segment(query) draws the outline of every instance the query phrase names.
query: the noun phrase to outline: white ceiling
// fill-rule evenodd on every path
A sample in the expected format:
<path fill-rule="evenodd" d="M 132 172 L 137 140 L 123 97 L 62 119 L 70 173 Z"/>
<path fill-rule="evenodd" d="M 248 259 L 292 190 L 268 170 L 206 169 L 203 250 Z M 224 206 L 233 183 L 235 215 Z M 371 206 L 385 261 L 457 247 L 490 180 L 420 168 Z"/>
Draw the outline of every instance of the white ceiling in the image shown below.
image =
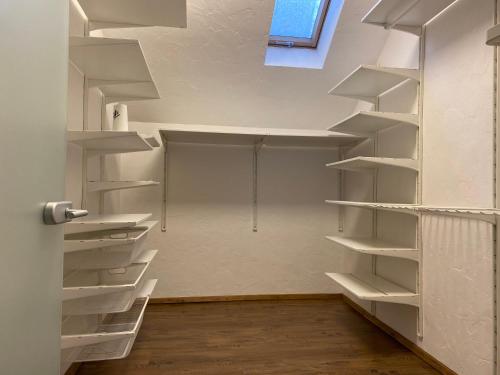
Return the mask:
<path fill-rule="evenodd" d="M 139 39 L 162 97 L 158 100 L 129 103 L 129 113 L 132 120 L 154 122 L 269 127 L 324 129 L 351 112 L 354 107 L 353 101 L 327 95 L 327 91 L 351 71 L 361 64 L 375 63 L 388 34 L 383 29 L 361 24 L 360 19 L 374 4 L 377 0 L 346 0 L 324 69 L 320 70 L 273 67 L 264 66 L 264 60 L 268 33 L 274 6 L 274 0 L 188 0 L 188 29 L 153 28 L 106 30 L 104 36 Z"/>

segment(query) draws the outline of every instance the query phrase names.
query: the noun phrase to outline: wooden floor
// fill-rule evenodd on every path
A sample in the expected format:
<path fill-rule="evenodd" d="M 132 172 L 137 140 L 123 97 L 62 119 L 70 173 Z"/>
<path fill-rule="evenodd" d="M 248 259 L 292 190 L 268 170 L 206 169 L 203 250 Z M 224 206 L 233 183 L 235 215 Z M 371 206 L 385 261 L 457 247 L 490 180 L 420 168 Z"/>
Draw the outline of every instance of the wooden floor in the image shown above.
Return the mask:
<path fill-rule="evenodd" d="M 380 375 L 420 375 L 437 373 L 412 353 L 363 318 L 341 300 L 224 302 L 159 305 L 148 305 L 142 328 L 130 356 L 123 360 L 87 363 L 80 368 L 78 375 L 114 375 L 237 374 L 272 374 L 289 375 L 324 374 L 347 375 L 361 374 Z"/>

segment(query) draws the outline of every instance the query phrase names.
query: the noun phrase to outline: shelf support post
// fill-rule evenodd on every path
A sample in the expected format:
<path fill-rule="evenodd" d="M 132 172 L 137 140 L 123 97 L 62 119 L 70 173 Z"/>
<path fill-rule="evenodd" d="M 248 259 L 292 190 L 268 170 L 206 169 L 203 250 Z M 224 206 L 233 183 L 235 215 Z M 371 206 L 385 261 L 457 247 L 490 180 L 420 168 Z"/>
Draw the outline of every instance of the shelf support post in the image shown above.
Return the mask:
<path fill-rule="evenodd" d="M 168 170 L 169 170 L 168 166 L 169 162 L 168 153 L 168 140 L 164 133 L 160 131 L 160 137 L 161 137 L 164 149 L 163 158 L 163 180 L 162 203 L 161 227 L 161 232 L 166 232 L 167 228 L 167 223 L 166 225 L 167 217 L 168 191 Z"/>
<path fill-rule="evenodd" d="M 253 154 L 252 177 L 252 228 L 253 232 L 258 232 L 258 180 L 259 154 L 262 147 L 264 143 L 264 137 L 255 142 L 253 149 Z"/>

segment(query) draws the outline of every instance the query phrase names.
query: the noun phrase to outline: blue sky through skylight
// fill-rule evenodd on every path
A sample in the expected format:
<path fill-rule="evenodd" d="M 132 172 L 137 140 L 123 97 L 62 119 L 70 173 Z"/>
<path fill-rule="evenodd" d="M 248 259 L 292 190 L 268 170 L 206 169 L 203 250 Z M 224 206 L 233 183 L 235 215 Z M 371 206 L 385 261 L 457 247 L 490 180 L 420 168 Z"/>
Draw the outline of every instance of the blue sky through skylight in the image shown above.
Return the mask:
<path fill-rule="evenodd" d="M 315 22 L 320 8 L 321 0 L 275 0 L 275 7 L 271 26 L 270 35 L 275 36 L 301 38 L 312 38 L 313 35 Z"/>

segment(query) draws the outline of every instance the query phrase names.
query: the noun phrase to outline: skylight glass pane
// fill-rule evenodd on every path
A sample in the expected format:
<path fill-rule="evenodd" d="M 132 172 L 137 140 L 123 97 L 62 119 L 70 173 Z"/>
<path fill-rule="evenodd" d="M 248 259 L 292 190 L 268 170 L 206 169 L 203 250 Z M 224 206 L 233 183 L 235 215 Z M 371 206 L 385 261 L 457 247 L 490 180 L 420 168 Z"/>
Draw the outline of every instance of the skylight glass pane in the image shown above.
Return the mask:
<path fill-rule="evenodd" d="M 320 10 L 321 0 L 275 0 L 275 7 L 271 26 L 270 35 L 275 36 L 301 38 L 312 38 L 317 17 Z"/>

